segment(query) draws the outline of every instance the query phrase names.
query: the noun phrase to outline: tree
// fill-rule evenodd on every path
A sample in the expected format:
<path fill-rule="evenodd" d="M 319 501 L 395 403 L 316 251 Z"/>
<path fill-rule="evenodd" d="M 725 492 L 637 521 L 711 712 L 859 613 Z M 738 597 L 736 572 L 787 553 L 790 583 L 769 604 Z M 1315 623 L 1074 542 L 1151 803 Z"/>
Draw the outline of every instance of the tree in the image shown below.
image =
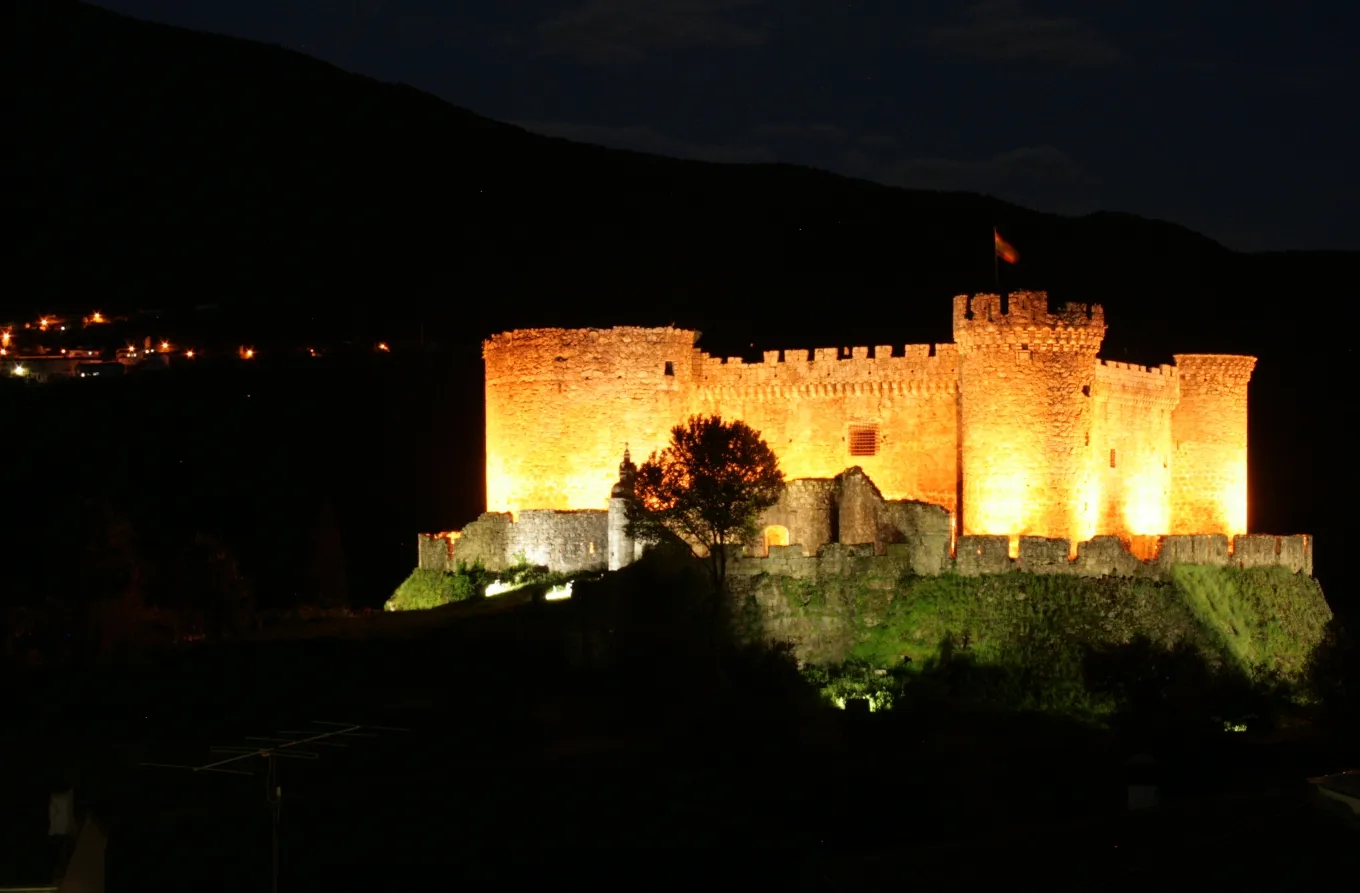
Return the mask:
<path fill-rule="evenodd" d="M 655 452 L 638 468 L 635 484 L 635 498 L 628 506 L 629 534 L 639 540 L 654 542 L 676 535 L 707 556 L 710 575 L 716 591 L 724 589 L 728 545 L 741 543 L 753 535 L 755 522 L 760 512 L 777 502 L 785 482 L 775 455 L 756 431 L 741 421 L 725 422 L 719 417 L 692 416 L 687 423 L 672 428 L 670 445 L 659 453 Z"/>

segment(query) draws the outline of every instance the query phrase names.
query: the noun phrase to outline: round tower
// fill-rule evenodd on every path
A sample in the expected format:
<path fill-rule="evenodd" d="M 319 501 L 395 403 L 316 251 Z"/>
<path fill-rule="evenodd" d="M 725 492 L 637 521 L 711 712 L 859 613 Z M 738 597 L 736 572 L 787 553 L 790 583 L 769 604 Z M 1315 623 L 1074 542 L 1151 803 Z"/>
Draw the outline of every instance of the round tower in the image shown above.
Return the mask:
<path fill-rule="evenodd" d="M 626 441 L 644 456 L 668 443 L 670 429 L 686 419 L 694 373 L 696 331 L 671 328 L 619 327 L 608 329 L 542 329 L 520 330 L 494 335 L 483 343 L 486 384 L 486 475 L 488 511 L 516 513 L 522 509 L 603 510 L 616 474 L 618 451 Z"/>
<path fill-rule="evenodd" d="M 1171 533 L 1176 534 L 1224 534 L 1230 537 L 1247 532 L 1247 388 L 1257 360 L 1249 356 L 1210 354 L 1175 354 L 1179 378 L 1179 401 L 1171 414 L 1174 449 L 1171 472 Z"/>
<path fill-rule="evenodd" d="M 1091 421 L 1090 391 L 1106 326 L 1100 305 L 1068 304 L 1057 313 L 1050 313 L 1045 292 L 1016 292 L 1007 301 L 994 293 L 955 297 L 953 329 L 959 352 L 959 428 L 963 534 L 1009 535 L 1017 545 L 1019 534 L 1080 539 L 1083 500 L 1090 472 L 1088 439 Z"/>
<path fill-rule="evenodd" d="M 627 505 L 634 497 L 634 487 L 637 469 L 631 460 L 630 451 L 625 447 L 623 460 L 619 466 L 619 479 L 611 491 L 608 507 L 607 529 L 608 547 L 608 570 L 614 571 L 626 566 L 634 560 L 636 548 L 635 541 L 627 534 Z"/>

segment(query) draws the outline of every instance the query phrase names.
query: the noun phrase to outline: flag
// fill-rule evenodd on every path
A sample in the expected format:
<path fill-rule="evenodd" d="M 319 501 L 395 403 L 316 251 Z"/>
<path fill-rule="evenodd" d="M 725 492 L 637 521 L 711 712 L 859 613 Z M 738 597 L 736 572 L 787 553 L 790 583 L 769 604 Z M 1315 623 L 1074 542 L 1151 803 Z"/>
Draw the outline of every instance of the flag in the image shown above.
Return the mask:
<path fill-rule="evenodd" d="M 999 233 L 994 226 L 994 246 L 995 256 L 1008 263 L 1013 264 L 1017 263 L 1019 259 L 1019 254 L 1017 250 L 998 234 Z"/>

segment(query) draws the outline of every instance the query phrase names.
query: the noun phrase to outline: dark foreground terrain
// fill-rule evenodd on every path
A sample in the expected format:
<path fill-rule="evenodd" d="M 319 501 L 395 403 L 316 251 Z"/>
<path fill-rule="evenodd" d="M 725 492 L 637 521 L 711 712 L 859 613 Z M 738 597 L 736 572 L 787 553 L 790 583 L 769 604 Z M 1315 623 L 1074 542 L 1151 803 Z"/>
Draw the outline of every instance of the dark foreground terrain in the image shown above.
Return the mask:
<path fill-rule="evenodd" d="M 271 843 L 265 776 L 197 774 L 139 763 L 203 764 L 224 756 L 211 745 L 263 746 L 244 737 L 321 728 L 315 719 L 399 727 L 281 763 L 280 889 L 402 889 L 417 879 L 636 883 L 758 881 L 802 888 L 847 887 L 854 883 L 1033 881 L 1074 889 L 1141 887 L 1149 883 L 1305 884 L 1337 873 L 1357 839 L 1343 820 L 1317 807 L 1304 777 L 1335 768 L 1335 756 L 1297 744 L 1253 740 L 1249 733 L 1162 754 L 1169 763 L 1164 808 L 1132 815 L 1125 809 L 1127 748 L 1110 736 L 1050 720 L 908 709 L 861 715 L 819 707 L 789 684 L 788 668 L 777 659 L 710 653 L 705 657 L 661 629 L 645 636 L 587 632 L 573 603 L 443 609 L 437 613 L 352 622 L 305 637 L 197 649 L 104 671 L 75 672 L 25 687 L 4 739 L 5 820 L 1 884 L 43 880 L 48 771 L 81 766 L 90 796 L 112 825 L 108 889 L 268 890 Z"/>

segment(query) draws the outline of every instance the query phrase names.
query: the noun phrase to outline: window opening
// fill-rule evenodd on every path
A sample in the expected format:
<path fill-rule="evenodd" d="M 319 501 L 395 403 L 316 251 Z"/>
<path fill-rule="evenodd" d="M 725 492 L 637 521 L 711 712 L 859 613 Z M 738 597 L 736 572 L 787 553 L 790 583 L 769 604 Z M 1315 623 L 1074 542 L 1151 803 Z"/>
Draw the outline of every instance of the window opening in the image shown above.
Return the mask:
<path fill-rule="evenodd" d="M 1109 463 L 1111 468 L 1116 468 L 1116 450 L 1111 448 L 1109 456 Z"/>
<path fill-rule="evenodd" d="M 873 456 L 877 454 L 879 445 L 879 434 L 877 425 L 857 425 L 851 427 L 849 433 L 849 452 L 851 456 Z"/>
<path fill-rule="evenodd" d="M 664 376 L 674 376 L 674 365 L 672 361 L 666 361 L 664 364 Z"/>
<path fill-rule="evenodd" d="M 764 530 L 764 539 L 765 553 L 768 557 L 770 547 L 775 546 L 789 546 L 789 532 L 787 528 L 781 525 L 771 525 Z"/>

